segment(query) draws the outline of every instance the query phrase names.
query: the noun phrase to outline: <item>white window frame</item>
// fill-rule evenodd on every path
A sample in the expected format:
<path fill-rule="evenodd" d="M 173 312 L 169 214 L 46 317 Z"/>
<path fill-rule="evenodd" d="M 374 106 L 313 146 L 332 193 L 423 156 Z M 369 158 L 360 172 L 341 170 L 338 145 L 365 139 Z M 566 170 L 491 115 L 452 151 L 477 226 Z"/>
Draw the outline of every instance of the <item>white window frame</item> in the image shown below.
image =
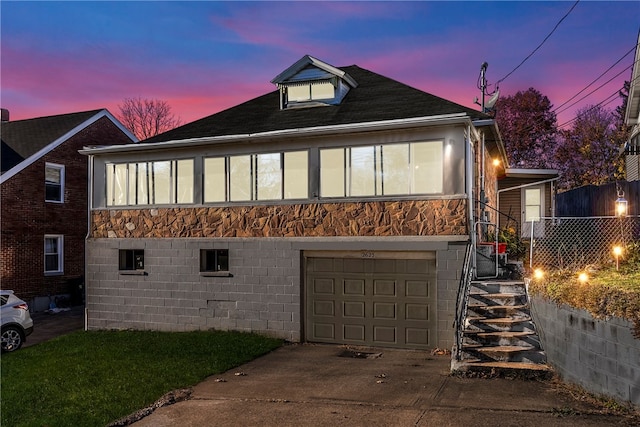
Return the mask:
<path fill-rule="evenodd" d="M 44 264 L 43 268 L 45 274 L 50 275 L 55 275 L 64 273 L 64 235 L 45 235 L 43 244 L 44 260 Z M 55 270 L 47 270 L 47 255 L 56 255 L 55 253 L 47 253 L 47 239 L 55 239 L 57 243 L 57 269 Z"/>
<path fill-rule="evenodd" d="M 45 165 L 45 202 L 56 203 L 64 203 L 65 181 L 65 166 L 60 164 L 50 163 L 46 162 Z M 56 200 L 48 199 L 47 196 L 46 185 L 47 187 L 46 175 L 47 169 L 55 169 L 60 171 L 60 199 Z"/>

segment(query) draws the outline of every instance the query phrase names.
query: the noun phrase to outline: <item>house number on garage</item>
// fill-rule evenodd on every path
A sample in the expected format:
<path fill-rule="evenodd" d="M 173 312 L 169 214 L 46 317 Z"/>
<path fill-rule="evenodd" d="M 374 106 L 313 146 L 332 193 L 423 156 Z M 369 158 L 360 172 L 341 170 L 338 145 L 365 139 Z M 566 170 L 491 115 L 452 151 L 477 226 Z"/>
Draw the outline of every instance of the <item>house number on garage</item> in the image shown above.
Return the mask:
<path fill-rule="evenodd" d="M 362 251 L 361 254 L 361 258 L 373 258 L 375 257 L 375 253 L 372 251 Z"/>

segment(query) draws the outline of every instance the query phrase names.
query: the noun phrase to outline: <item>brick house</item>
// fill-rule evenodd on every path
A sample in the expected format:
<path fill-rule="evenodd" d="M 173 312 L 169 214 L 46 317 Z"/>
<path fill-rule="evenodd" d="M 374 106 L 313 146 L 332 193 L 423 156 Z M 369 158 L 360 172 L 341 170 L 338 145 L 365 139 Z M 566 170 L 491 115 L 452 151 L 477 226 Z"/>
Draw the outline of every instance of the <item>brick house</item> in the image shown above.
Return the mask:
<path fill-rule="evenodd" d="M 9 121 L 8 111 L 4 109 L 1 126 L 2 146 L 1 150 L 2 164 L 0 179 L 1 201 L 1 284 L 4 289 L 12 289 L 36 311 L 47 309 L 52 298 L 59 295 L 69 296 L 72 290 L 77 291 L 84 274 L 84 243 L 88 228 L 87 199 L 88 175 L 87 158 L 77 151 L 89 145 L 129 144 L 138 140 L 107 111 L 103 109 L 14 121 Z M 70 284 L 78 285 L 73 290 Z M 78 291 L 73 296 L 78 299 Z"/>
<path fill-rule="evenodd" d="M 476 200 L 482 191 L 491 207 L 497 204 L 497 171 L 490 159 L 506 160 L 495 122 L 487 115 L 424 92 L 354 65 L 338 68 L 306 55 L 272 80 L 277 90 L 137 144 L 83 150 L 93 166 L 91 228 L 87 244 L 87 308 L 89 329 L 150 329 L 174 331 L 216 328 L 259 332 L 289 340 L 415 348 L 451 347 L 454 337 L 452 326 L 458 290 L 467 248 L 475 241 Z"/>

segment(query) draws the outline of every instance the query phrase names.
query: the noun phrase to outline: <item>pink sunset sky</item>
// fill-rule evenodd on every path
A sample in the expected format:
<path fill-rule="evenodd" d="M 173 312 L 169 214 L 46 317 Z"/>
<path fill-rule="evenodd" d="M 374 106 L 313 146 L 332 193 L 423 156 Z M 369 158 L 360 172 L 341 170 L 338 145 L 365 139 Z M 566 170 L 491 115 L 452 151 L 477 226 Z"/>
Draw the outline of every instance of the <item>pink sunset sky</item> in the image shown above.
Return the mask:
<path fill-rule="evenodd" d="M 601 103 L 612 109 L 622 104 L 616 93 L 630 77 L 640 25 L 640 2 L 544 1 L 540 2 L 269 2 L 0 2 L 1 35 L 0 101 L 14 120 L 102 108 L 117 114 L 124 98 L 147 98 L 167 101 L 184 124 L 275 90 L 270 80 L 307 53 L 335 66 L 357 65 L 422 90 L 478 110 L 473 100 L 481 95 L 477 85 L 481 64 L 488 61 L 487 77 L 491 91 L 499 84 L 502 97 L 533 87 L 552 100 L 560 125 L 570 121 L 578 108 Z M 533 55 L 509 75 L 529 54 Z M 548 35 L 548 39 L 533 53 Z"/>

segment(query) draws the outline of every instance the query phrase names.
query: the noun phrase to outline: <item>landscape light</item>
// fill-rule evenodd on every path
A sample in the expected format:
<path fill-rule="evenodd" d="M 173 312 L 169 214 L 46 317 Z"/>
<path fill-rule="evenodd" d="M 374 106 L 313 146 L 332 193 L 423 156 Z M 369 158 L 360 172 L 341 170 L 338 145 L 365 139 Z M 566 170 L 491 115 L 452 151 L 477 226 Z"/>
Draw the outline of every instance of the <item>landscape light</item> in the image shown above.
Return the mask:
<path fill-rule="evenodd" d="M 543 278 L 544 277 L 544 273 L 542 269 L 540 269 L 538 268 L 534 270 L 534 278 L 539 280 Z"/>
<path fill-rule="evenodd" d="M 616 261 L 616 270 L 620 269 L 619 268 L 619 258 L 622 254 L 623 253 L 623 249 L 621 246 L 617 245 L 613 247 L 613 251 L 612 251 L 615 257 Z"/>
<path fill-rule="evenodd" d="M 584 272 L 580 272 L 578 278 L 579 282 L 583 284 L 587 282 L 589 279 L 588 274 Z"/>

